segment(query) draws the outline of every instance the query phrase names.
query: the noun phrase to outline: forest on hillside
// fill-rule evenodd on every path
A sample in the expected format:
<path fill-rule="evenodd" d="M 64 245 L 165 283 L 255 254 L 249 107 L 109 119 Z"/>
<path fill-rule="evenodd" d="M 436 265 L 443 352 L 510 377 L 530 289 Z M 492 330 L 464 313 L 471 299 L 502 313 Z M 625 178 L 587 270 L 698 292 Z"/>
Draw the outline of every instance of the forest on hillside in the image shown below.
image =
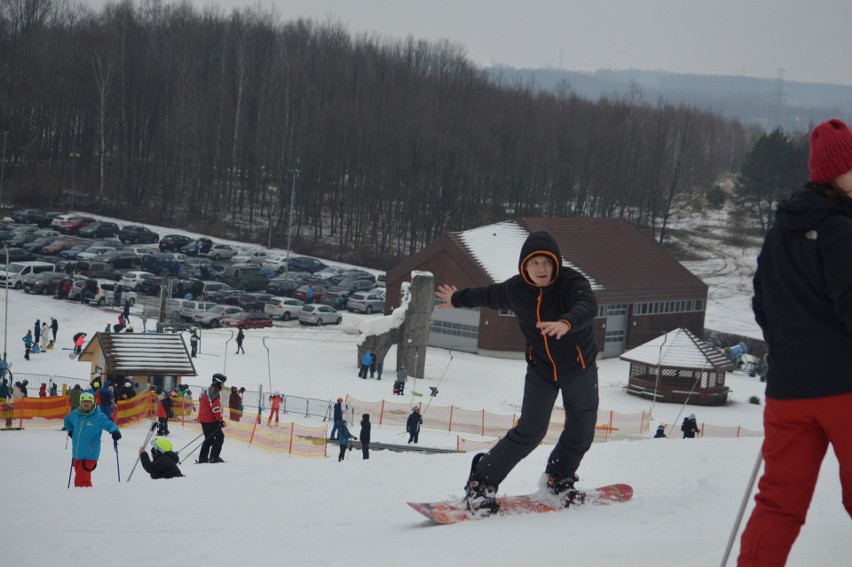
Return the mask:
<path fill-rule="evenodd" d="M 70 208 L 191 228 L 222 237 L 241 237 L 265 243 L 269 222 L 274 245 L 285 246 L 291 225 L 295 251 L 315 254 L 339 246 L 337 257 L 350 256 L 373 266 L 415 252 L 445 232 L 523 216 L 624 217 L 664 241 L 667 224 L 678 203 L 703 194 L 740 167 L 760 132 L 689 106 L 646 102 L 626 96 L 589 101 L 566 91 L 549 94 L 522 82 L 501 82 L 470 63 L 462 46 L 449 43 L 352 35 L 337 21 L 288 20 L 259 8 L 223 14 L 215 9 L 196 10 L 189 4 L 122 1 L 97 12 L 62 0 L 0 0 L 0 134 L 5 133 L 3 202 L 54 210 Z"/>

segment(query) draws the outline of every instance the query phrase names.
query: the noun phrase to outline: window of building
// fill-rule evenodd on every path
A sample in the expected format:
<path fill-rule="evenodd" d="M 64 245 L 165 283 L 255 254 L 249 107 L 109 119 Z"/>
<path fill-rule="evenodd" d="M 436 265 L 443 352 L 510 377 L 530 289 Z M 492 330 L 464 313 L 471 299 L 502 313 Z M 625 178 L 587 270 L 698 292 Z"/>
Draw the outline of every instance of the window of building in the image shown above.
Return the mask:
<path fill-rule="evenodd" d="M 703 312 L 705 309 L 705 300 L 701 299 L 693 299 L 689 300 L 678 300 L 637 303 L 633 304 L 633 315 L 647 315 L 677 313 L 692 312 Z"/>

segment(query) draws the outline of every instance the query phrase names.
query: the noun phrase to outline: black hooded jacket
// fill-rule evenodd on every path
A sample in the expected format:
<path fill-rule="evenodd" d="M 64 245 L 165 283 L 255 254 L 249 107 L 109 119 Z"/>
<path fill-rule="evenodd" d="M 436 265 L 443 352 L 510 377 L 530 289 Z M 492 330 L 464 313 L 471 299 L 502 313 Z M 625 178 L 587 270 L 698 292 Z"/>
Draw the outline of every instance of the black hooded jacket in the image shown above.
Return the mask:
<path fill-rule="evenodd" d="M 827 197 L 830 188 L 809 183 L 805 189 L 779 205 L 775 223 L 768 233 L 759 257 L 754 282 L 753 310 L 769 346 L 766 397 L 777 399 L 795 399 L 821 397 L 852 392 L 852 243 L 852 200 L 842 196 Z"/>
<path fill-rule="evenodd" d="M 152 462 L 145 452 L 140 453 L 140 461 L 145 471 L 149 473 L 152 479 L 171 478 L 180 477 L 184 476 L 181 472 L 178 466 L 179 460 L 178 455 L 172 451 L 167 451 L 169 452 L 158 454 Z"/>
<path fill-rule="evenodd" d="M 598 305 L 587 278 L 574 269 L 562 265 L 562 257 L 556 242 L 547 232 L 536 232 L 529 235 L 521 249 L 518 267 L 519 274 L 503 282 L 485 287 L 464 289 L 452 294 L 453 307 L 489 307 L 493 309 L 505 309 L 513 311 L 527 343 L 526 361 L 539 375 L 557 381 L 561 378 L 573 376 L 594 364 L 597 354 L 592 323 L 598 312 Z M 554 262 L 554 278 L 548 286 L 541 288 L 530 281 L 524 269 L 525 262 L 535 255 L 545 255 Z M 537 322 L 552 322 L 561 320 L 570 324 L 570 331 L 559 339 L 543 336 L 536 326 Z"/>

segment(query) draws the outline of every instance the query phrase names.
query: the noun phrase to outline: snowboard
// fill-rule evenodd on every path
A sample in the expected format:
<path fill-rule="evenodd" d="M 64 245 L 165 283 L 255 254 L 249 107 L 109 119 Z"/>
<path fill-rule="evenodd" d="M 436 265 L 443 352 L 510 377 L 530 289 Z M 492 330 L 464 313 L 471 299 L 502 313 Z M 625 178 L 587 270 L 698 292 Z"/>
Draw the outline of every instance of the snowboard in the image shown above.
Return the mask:
<path fill-rule="evenodd" d="M 463 501 L 459 500 L 450 500 L 437 502 L 408 502 L 410 506 L 429 519 L 438 524 L 451 524 L 463 521 L 485 518 L 489 516 L 478 516 L 467 510 Z M 533 494 L 498 497 L 500 505 L 498 516 L 522 514 L 551 512 L 565 509 L 550 495 Z M 626 484 L 613 484 L 592 489 L 584 492 L 585 498 L 583 504 L 575 504 L 570 507 L 592 505 L 604 505 L 621 502 L 625 502 L 631 499 L 633 494 L 633 488 Z"/>

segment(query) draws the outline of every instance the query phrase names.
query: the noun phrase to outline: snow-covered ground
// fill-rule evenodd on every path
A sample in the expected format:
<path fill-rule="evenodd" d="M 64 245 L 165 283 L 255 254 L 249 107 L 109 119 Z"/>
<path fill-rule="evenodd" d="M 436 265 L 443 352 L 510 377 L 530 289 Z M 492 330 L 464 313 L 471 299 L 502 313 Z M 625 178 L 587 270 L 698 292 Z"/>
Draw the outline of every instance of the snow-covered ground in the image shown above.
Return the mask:
<path fill-rule="evenodd" d="M 116 457 L 107 435 L 91 489 L 66 489 L 70 464 L 65 434 L 57 426 L 0 432 L 0 477 L 3 487 L 3 549 L 0 564 L 14 566 L 89 565 L 106 561 L 116 565 L 233 565 L 237 564 L 421 566 L 555 564 L 591 566 L 719 565 L 760 446 L 760 438 L 680 440 L 650 438 L 656 425 L 695 412 L 699 422 L 761 430 L 762 407 L 748 403 L 749 396 L 762 396 L 762 385 L 756 379 L 734 372 L 727 381 L 733 392 L 730 404 L 719 409 L 656 404 L 649 439 L 600 443 L 591 448 L 578 472 L 585 487 L 625 481 L 635 487 L 635 497 L 628 504 L 574 509 L 551 514 L 505 517 L 444 527 L 430 525 L 404 503 L 461 496 L 471 454 L 430 455 L 373 451 L 367 462 L 356 451 L 340 464 L 332 447 L 327 458 L 289 457 L 226 439 L 222 465 L 182 464 L 186 479 L 153 481 L 138 467 L 130 483 L 125 481 L 147 432 L 144 424 L 124 428 L 118 456 L 123 482 L 117 482 Z M 245 355 L 223 354 L 230 331 L 205 331 L 197 364 L 200 378 L 190 383 L 207 384 L 212 373 L 226 371 L 230 385 L 279 390 L 287 395 L 331 399 L 348 394 L 358 399 L 403 401 L 390 393 L 392 381 L 359 380 L 354 365 L 359 323 L 374 316 L 346 314 L 341 327 L 301 328 L 294 323 L 246 333 Z M 519 410 L 524 363 L 465 354 L 429 349 L 425 383 L 418 382 L 419 392 L 440 382 L 440 394 L 431 403 L 510 414 Z M 60 346 L 70 346 L 70 336 L 79 330 L 92 334 L 115 320 L 115 312 L 10 291 L 8 306 L 8 352 L 14 371 L 86 377 L 89 364 L 68 360 L 67 351 L 56 350 L 24 360 L 20 339 L 37 318 L 60 320 Z M 793 550 L 789 565 L 838 565 L 852 554 L 848 517 L 842 507 L 836 459 L 827 455 L 809 518 Z M 707 327 L 757 333 L 748 308 L 755 249 L 687 265 L 710 284 Z M 628 413 L 651 410 L 651 402 L 624 394 L 628 365 L 616 359 L 600 361 L 601 409 Z M 550 448 L 542 446 L 514 470 L 500 488 L 502 494 L 534 491 Z M 421 446 L 454 447 L 456 434 L 426 428 L 421 432 Z M 373 441 L 396 444 L 403 439 L 400 428 L 373 425 Z M 171 439 L 179 449 L 199 433 L 173 423 Z M 396 354 L 391 350 L 386 365 L 392 367 Z M 263 336 L 271 351 L 267 359 Z"/>

